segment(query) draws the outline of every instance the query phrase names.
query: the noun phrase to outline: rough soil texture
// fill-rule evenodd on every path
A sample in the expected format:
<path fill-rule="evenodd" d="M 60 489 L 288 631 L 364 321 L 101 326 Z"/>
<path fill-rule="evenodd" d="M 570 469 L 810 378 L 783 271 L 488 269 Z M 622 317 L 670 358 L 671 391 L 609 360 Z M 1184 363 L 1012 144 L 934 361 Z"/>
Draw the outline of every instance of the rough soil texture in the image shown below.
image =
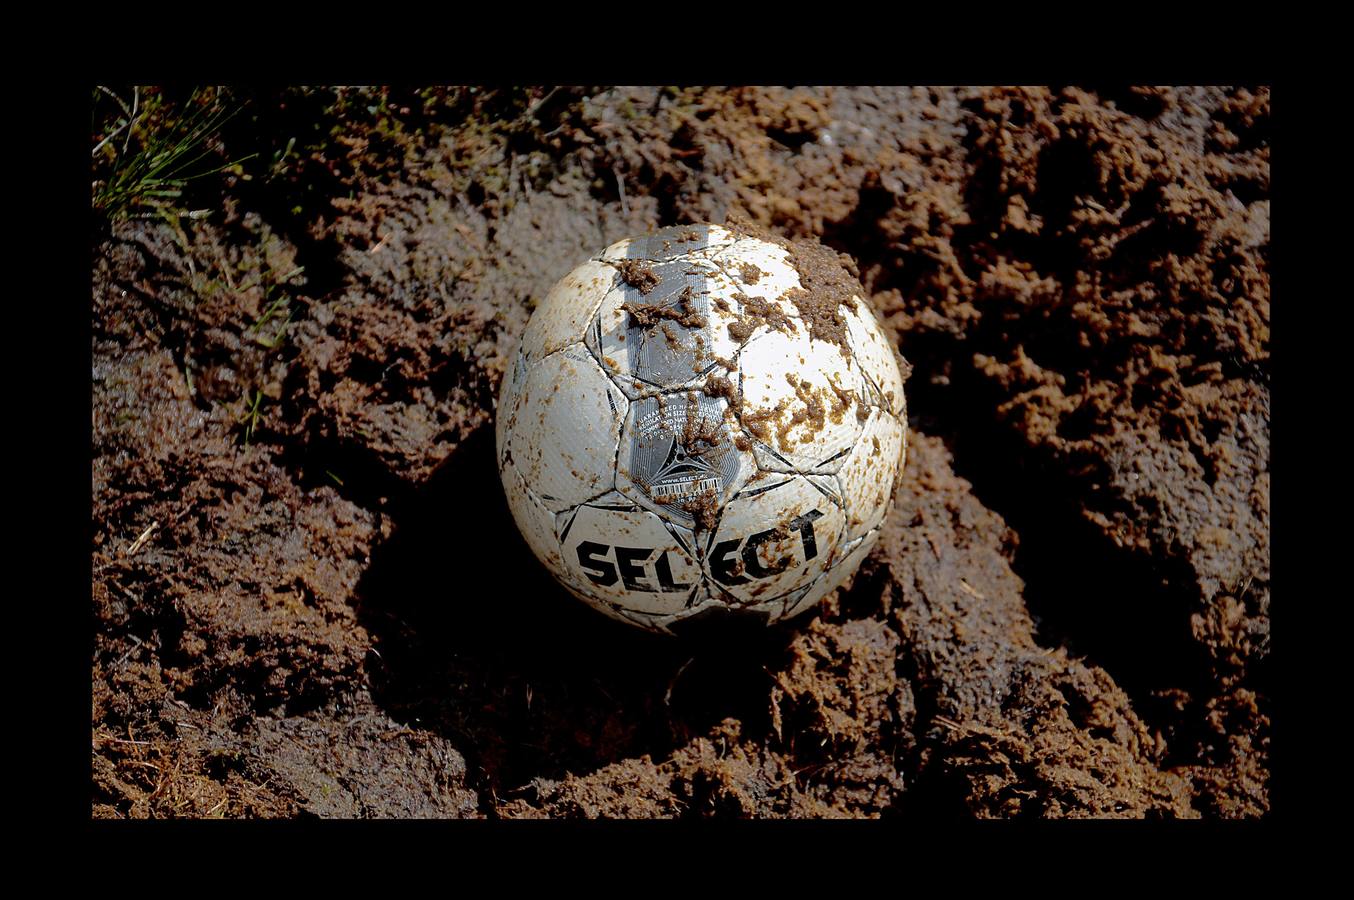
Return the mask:
<path fill-rule="evenodd" d="M 256 158 L 193 185 L 182 201 L 207 216 L 102 220 L 93 234 L 93 814 L 98 817 L 250 816 L 628 817 L 633 816 L 1260 817 L 1269 809 L 1269 89 L 1087 89 L 764 89 L 298 90 L 228 94 L 240 111 L 212 146 L 224 159 Z M 498 381 L 535 302 L 567 270 L 611 242 L 656 226 L 733 216 L 790 239 L 812 237 L 853 260 L 873 306 L 909 363 L 910 457 L 883 537 L 850 586 L 788 626 L 684 644 L 603 620 L 553 585 L 514 530 L 494 472 L 492 426 Z"/>

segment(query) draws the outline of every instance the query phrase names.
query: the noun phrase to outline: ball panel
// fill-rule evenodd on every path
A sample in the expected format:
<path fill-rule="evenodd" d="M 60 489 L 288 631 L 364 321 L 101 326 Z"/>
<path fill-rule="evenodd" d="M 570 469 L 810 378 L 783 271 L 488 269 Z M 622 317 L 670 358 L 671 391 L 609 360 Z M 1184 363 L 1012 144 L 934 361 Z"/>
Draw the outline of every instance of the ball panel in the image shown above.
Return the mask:
<path fill-rule="evenodd" d="M 882 392 L 873 379 L 868 376 L 858 360 L 852 363 L 856 367 L 859 380 L 862 386 L 862 395 L 867 407 L 887 411 L 889 406 L 888 402 L 884 397 Z"/>
<path fill-rule="evenodd" d="M 563 570 L 563 563 L 554 527 L 554 516 L 534 495 L 527 486 L 513 462 L 509 460 L 501 470 L 501 477 L 510 510 L 519 530 L 537 559 L 558 578 Z"/>
<path fill-rule="evenodd" d="M 810 591 L 817 582 L 816 578 L 814 581 L 784 595 L 779 596 L 758 605 L 754 608 L 763 610 L 768 614 L 770 622 L 774 623 L 785 617 L 786 610 L 796 606 L 801 599 Z"/>
<path fill-rule="evenodd" d="M 708 614 L 726 610 L 731 608 L 726 599 L 721 597 L 718 589 L 710 583 L 708 578 L 703 577 L 701 586 L 698 590 L 691 607 L 680 615 L 685 618 L 702 613 Z"/>
<path fill-rule="evenodd" d="M 768 616 L 768 624 L 774 624 L 799 613 L 812 609 L 831 589 L 821 587 L 834 570 L 830 569 L 819 573 L 817 577 L 808 583 L 788 593 L 757 604 L 749 609 L 760 611 Z M 810 601 L 805 599 L 811 592 L 815 595 Z"/>
<path fill-rule="evenodd" d="M 673 261 L 654 263 L 647 269 L 646 279 L 639 286 L 620 283 L 606 295 L 584 337 L 590 350 L 621 389 L 632 399 L 702 383 L 710 373 L 728 373 L 739 347 L 727 328 L 734 319 L 727 311 L 731 306 L 725 298 L 734 294 L 725 275 L 708 262 L 684 258 Z"/>
<path fill-rule="evenodd" d="M 701 570 L 675 534 L 654 514 L 634 506 L 594 506 L 586 503 L 578 509 L 561 530 L 559 544 L 567 580 L 576 584 L 589 596 L 612 604 L 621 611 L 661 615 L 675 614 L 690 606 L 701 582 Z"/>
<path fill-rule="evenodd" d="M 528 358 L 534 361 L 582 340 L 602 301 L 614 284 L 620 280 L 614 267 L 589 259 L 574 269 L 552 287 L 533 314 L 523 334 L 522 346 Z"/>
<path fill-rule="evenodd" d="M 603 509 L 614 509 L 626 511 L 634 511 L 639 509 L 638 505 L 632 500 L 616 490 L 610 490 L 596 497 L 588 499 L 582 503 L 564 510 L 555 513 L 555 527 L 558 538 L 562 543 L 572 525 L 573 521 L 579 511 L 585 506 Z"/>
<path fill-rule="evenodd" d="M 749 485 L 725 505 L 703 564 L 708 578 L 742 604 L 758 604 L 804 586 L 835 559 L 845 512 L 801 476 L 782 477 L 773 475 Z"/>
<path fill-rule="evenodd" d="M 574 506 L 613 488 L 616 446 L 627 401 L 580 343 L 531 364 L 508 440 L 508 450 L 526 481 L 548 509 L 559 511 Z"/>
<path fill-rule="evenodd" d="M 849 342 L 862 373 L 872 385 L 880 398 L 879 404 L 891 411 L 895 416 L 903 413 L 903 382 L 896 349 L 887 338 L 867 301 L 856 297 L 855 310 L 843 308 L 842 312 L 846 322 Z"/>
<path fill-rule="evenodd" d="M 787 291 L 801 286 L 799 274 L 789 260 L 789 252 L 780 246 L 754 238 L 743 238 L 729 246 L 712 252 L 709 257 L 722 267 L 740 291 L 751 297 L 760 297 L 773 302 L 781 302 Z M 787 312 L 795 311 L 792 304 L 788 304 Z"/>
<path fill-rule="evenodd" d="M 740 358 L 742 407 L 738 418 L 745 432 L 764 449 L 757 457 L 760 465 L 777 472 L 784 463 L 801 472 L 830 474 L 844 450 L 849 450 L 862 430 L 858 411 L 865 398 L 859 376 L 837 345 L 773 331 L 748 344 Z"/>
<path fill-rule="evenodd" d="M 726 229 L 716 225 L 700 224 L 671 226 L 658 229 L 650 234 L 621 240 L 607 247 L 597 259 L 605 261 L 620 261 L 626 259 L 658 261 L 669 260 L 703 251 L 715 250 L 731 245 L 737 238 Z"/>
<path fill-rule="evenodd" d="M 872 408 L 862 435 L 838 475 L 846 505 L 846 542 L 850 542 L 881 525 L 891 506 L 894 488 L 902 462 L 904 430 L 893 414 Z"/>
<path fill-rule="evenodd" d="M 766 445 L 754 440 L 753 445 L 753 453 L 760 470 L 768 473 L 785 474 L 798 474 L 794 463 L 782 456 Z"/>
<path fill-rule="evenodd" d="M 840 481 L 835 475 L 806 475 L 802 477 L 831 503 L 844 510 L 845 504 Z"/>
<path fill-rule="evenodd" d="M 769 624 L 773 613 L 765 603 L 757 604 L 746 603 L 707 580 L 707 591 L 692 608 L 683 612 L 668 627 L 670 632 L 678 634 L 695 632 L 702 627 L 700 621 L 719 623 L 739 620 L 746 622 L 750 620 L 764 626 Z"/>
<path fill-rule="evenodd" d="M 832 591 L 843 585 L 847 580 L 853 576 L 861 562 L 866 558 L 876 542 L 880 532 L 873 531 L 859 539 L 853 544 L 845 548 L 839 560 L 829 569 L 800 597 L 791 603 L 787 603 L 780 619 L 789 619 L 811 610 Z"/>
<path fill-rule="evenodd" d="M 525 350 L 520 344 L 508 369 L 503 376 L 495 414 L 495 443 L 498 464 L 501 472 L 507 453 L 509 437 L 514 430 L 520 403 L 521 390 L 528 372 Z"/>

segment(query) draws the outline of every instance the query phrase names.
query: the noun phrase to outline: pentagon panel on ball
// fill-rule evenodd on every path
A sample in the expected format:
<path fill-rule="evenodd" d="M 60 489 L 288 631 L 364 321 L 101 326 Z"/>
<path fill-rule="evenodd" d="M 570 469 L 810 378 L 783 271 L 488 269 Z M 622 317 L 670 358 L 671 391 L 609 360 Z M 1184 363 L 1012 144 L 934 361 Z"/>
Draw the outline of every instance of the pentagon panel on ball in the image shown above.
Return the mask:
<path fill-rule="evenodd" d="M 551 289 L 537 307 L 523 335 L 521 347 L 527 358 L 533 361 L 581 341 L 607 291 L 618 280 L 615 268 L 590 259 L 572 271 Z"/>
<path fill-rule="evenodd" d="M 789 242 L 739 226 L 689 225 L 619 241 L 563 277 L 538 306 L 503 381 L 496 425 L 499 468 L 514 517 L 536 556 L 573 595 L 614 619 L 670 635 L 693 623 L 741 614 L 769 624 L 805 612 L 848 578 L 873 545 L 895 492 L 905 453 L 905 410 L 898 354 L 879 327 L 855 279 L 822 247 Z"/>

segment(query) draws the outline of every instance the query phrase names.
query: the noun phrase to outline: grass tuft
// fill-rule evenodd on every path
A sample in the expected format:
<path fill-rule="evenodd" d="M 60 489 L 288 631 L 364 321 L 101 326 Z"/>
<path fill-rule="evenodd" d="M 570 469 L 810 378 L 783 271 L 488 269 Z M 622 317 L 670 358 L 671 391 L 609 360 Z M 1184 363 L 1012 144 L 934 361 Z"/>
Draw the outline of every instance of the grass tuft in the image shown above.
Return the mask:
<path fill-rule="evenodd" d="M 260 419 L 260 405 L 263 399 L 263 392 L 260 388 L 255 391 L 251 402 L 250 393 L 247 388 L 244 394 L 245 412 L 237 419 L 237 423 L 243 425 L 243 446 L 247 448 L 250 444 Z"/>
<path fill-rule="evenodd" d="M 159 92 L 133 87 L 130 104 L 108 87 L 100 86 L 95 90 L 95 145 L 92 152 L 95 178 L 92 184 L 92 206 L 114 220 L 155 216 L 201 218 L 208 210 L 183 210 L 181 197 L 189 182 L 233 168 L 254 155 L 212 165 L 219 156 L 219 130 L 240 110 L 227 107 L 214 89 L 197 89 L 177 110 L 167 103 Z M 100 104 L 106 107 L 110 98 L 118 108 L 98 122 L 97 117 Z"/>

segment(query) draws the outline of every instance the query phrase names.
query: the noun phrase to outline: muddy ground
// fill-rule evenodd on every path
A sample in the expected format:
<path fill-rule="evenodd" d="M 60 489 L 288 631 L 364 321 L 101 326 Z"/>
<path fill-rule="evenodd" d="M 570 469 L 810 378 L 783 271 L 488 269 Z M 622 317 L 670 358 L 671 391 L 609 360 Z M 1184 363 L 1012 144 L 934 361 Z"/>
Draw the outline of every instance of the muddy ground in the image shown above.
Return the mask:
<path fill-rule="evenodd" d="M 138 123 L 97 153 L 93 177 L 105 183 L 206 97 L 236 113 L 201 137 L 204 158 L 178 197 L 96 195 L 92 243 L 93 515 L 92 814 L 97 817 L 408 816 L 477 817 L 1262 817 L 1269 808 L 1269 93 L 1268 88 L 834 89 L 528 88 L 524 89 L 137 91 Z M 571 598 L 540 569 L 513 527 L 495 474 L 492 429 L 498 381 L 535 302 L 570 267 L 612 241 L 662 224 L 724 220 L 737 213 L 787 237 L 812 236 L 855 258 L 875 309 L 913 368 L 907 387 L 912 430 L 903 485 L 880 542 L 849 587 L 788 626 L 679 644 L 609 622 Z M 96 93 L 93 145 L 110 133 L 120 112 Z"/>

